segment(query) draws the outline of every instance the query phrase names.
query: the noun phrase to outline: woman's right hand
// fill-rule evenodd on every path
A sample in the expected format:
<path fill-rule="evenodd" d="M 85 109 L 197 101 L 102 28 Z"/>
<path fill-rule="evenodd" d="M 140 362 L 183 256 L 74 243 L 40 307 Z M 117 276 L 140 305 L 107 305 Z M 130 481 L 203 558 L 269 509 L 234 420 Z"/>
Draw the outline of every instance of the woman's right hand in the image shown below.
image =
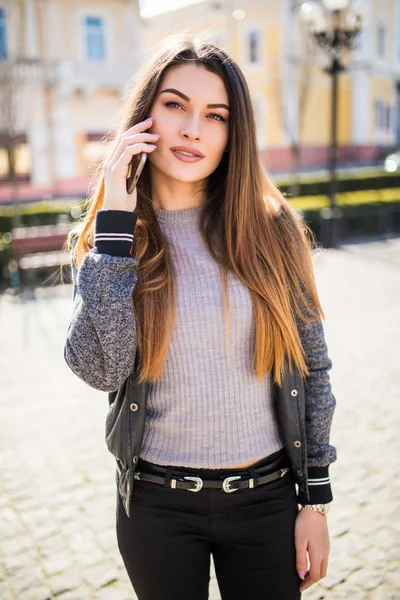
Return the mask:
<path fill-rule="evenodd" d="M 157 146 L 150 143 L 158 141 L 160 136 L 156 134 L 146 133 L 145 130 L 153 125 L 152 119 L 150 118 L 133 126 L 120 136 L 119 141 L 104 164 L 104 181 L 105 185 L 104 196 L 103 209 L 108 210 L 117 210 L 134 211 L 137 203 L 137 190 L 135 188 L 132 194 L 128 194 L 126 188 L 126 184 L 130 161 L 133 155 L 143 152 L 151 153 Z"/>

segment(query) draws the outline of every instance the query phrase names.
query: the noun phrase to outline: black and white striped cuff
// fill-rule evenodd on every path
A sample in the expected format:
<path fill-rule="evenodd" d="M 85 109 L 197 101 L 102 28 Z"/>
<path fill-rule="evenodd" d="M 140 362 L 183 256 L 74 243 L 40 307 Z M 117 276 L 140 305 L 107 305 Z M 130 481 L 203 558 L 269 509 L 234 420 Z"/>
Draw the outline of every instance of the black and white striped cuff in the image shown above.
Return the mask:
<path fill-rule="evenodd" d="M 137 219 L 136 213 L 130 211 L 116 210 L 100 210 L 96 213 L 95 234 L 95 246 L 98 253 L 107 254 L 114 256 L 129 256 L 133 241 L 134 230 Z"/>
<path fill-rule="evenodd" d="M 300 491 L 297 498 L 299 504 L 311 504 L 328 503 L 332 501 L 333 499 L 329 474 L 329 466 L 323 467 L 308 467 L 308 484 L 310 499 L 308 499 L 304 493 Z"/>

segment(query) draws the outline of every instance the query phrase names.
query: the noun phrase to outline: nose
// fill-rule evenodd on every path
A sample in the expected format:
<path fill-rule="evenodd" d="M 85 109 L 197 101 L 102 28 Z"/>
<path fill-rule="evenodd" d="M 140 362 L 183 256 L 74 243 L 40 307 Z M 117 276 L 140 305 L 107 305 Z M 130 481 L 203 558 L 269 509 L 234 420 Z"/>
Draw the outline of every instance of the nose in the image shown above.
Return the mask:
<path fill-rule="evenodd" d="M 198 140 L 200 139 L 200 135 L 198 131 L 191 130 L 187 129 L 181 131 L 181 134 L 185 139 L 190 140 Z"/>
<path fill-rule="evenodd" d="M 181 134 L 185 139 L 190 140 L 199 140 L 200 138 L 199 123 L 197 118 L 193 117 L 186 122 L 184 127 L 181 131 Z"/>

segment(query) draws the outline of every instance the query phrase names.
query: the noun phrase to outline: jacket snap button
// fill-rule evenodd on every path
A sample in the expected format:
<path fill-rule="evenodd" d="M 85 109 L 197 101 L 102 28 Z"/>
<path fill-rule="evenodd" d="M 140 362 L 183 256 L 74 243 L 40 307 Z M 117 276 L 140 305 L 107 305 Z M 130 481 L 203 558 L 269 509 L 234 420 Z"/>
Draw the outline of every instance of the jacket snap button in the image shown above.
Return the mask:
<path fill-rule="evenodd" d="M 298 391 L 295 389 L 294 388 L 291 392 L 291 394 L 294 398 L 295 397 L 298 395 Z"/>
<path fill-rule="evenodd" d="M 300 470 L 297 470 L 297 474 L 300 476 L 304 475 L 302 474 L 304 473 Z"/>
<path fill-rule="evenodd" d="M 299 441 L 295 441 L 294 444 L 295 447 L 299 448 L 301 446 L 301 442 Z"/>
<path fill-rule="evenodd" d="M 139 407 L 137 403 L 131 403 L 130 406 L 130 410 L 133 411 L 137 411 Z"/>
<path fill-rule="evenodd" d="M 136 464 L 138 460 L 138 456 L 136 455 L 135 455 L 132 460 L 133 460 L 133 463 Z"/>

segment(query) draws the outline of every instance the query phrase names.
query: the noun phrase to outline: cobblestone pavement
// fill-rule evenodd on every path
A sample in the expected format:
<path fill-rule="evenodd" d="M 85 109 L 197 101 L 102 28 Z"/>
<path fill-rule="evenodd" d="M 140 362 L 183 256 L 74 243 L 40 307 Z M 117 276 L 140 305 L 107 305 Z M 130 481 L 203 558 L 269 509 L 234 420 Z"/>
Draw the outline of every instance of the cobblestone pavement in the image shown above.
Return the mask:
<path fill-rule="evenodd" d="M 71 310 L 71 285 L 37 290 L 35 299 L 0 298 L 1 365 L 0 418 L 0 596 L 1 600 L 43 600 L 53 598 L 64 600 L 126 600 L 134 597 L 116 545 L 114 461 L 104 444 L 104 425 L 108 395 L 89 388 L 70 372 L 63 359 L 63 344 Z M 325 329 L 330 356 L 333 362 L 331 379 L 337 403 L 331 437 L 338 450 L 338 461 L 331 466 L 334 500 L 328 517 L 331 536 L 331 552 L 327 577 L 302 594 L 305 600 L 329 599 L 388 600 L 400 599 L 399 537 L 400 529 L 398 456 L 400 381 L 399 358 L 400 238 L 387 241 L 347 245 L 339 250 L 325 250 L 314 259 L 318 288 L 326 316 Z M 219 599 L 217 580 L 211 570 L 210 600 Z"/>

